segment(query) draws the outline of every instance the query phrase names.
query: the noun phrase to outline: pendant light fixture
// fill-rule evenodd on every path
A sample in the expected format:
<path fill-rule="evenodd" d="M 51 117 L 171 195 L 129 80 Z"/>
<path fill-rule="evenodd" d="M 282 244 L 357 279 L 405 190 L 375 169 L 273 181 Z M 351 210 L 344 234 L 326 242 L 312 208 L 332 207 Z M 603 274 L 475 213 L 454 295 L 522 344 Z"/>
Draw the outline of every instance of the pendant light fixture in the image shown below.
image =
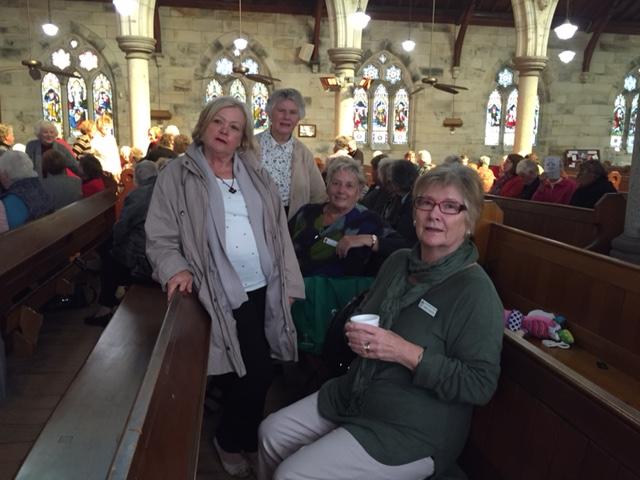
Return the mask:
<path fill-rule="evenodd" d="M 233 42 L 235 48 L 237 52 L 236 55 L 239 55 L 243 50 L 247 48 L 248 44 L 247 39 L 243 37 L 242 32 L 242 0 L 239 0 L 239 35 Z"/>
<path fill-rule="evenodd" d="M 113 4 L 120 15 L 124 17 L 131 16 L 138 8 L 138 0 L 113 0 Z"/>
<path fill-rule="evenodd" d="M 568 63 L 571 62 L 574 58 L 576 54 L 576 52 L 571 50 L 564 50 L 558 54 L 559 59 L 564 63 Z"/>
<path fill-rule="evenodd" d="M 408 39 L 402 42 L 402 48 L 407 52 L 411 52 L 415 49 L 416 43 L 412 39 L 412 34 L 411 36 L 412 28 L 412 6 L 413 0 L 410 0 L 409 11 L 409 34 Z"/>
<path fill-rule="evenodd" d="M 48 10 L 48 21 L 49 22 L 42 24 L 42 29 L 45 34 L 49 36 L 56 36 L 59 30 L 58 26 L 53 23 L 51 17 L 51 0 L 47 0 Z"/>
<path fill-rule="evenodd" d="M 572 24 L 569 19 L 569 6 L 570 0 L 566 0 L 566 9 L 565 22 L 553 29 L 557 37 L 562 40 L 566 40 L 572 38 L 576 32 L 578 28 L 577 26 Z"/>
<path fill-rule="evenodd" d="M 351 14 L 349 18 L 355 28 L 359 30 L 363 30 L 368 24 L 370 20 L 370 16 L 368 15 L 361 9 L 360 0 L 358 0 L 357 10 L 352 14 Z"/>

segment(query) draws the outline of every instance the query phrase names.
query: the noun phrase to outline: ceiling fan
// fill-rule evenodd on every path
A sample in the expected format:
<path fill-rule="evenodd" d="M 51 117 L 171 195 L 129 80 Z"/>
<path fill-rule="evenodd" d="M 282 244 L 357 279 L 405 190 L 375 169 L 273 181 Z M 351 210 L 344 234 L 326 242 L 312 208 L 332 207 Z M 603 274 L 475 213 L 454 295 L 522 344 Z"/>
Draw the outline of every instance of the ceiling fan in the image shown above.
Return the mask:
<path fill-rule="evenodd" d="M 69 72 L 55 68 L 44 66 L 40 60 L 33 59 L 32 50 L 31 27 L 30 4 L 29 0 L 27 0 L 27 22 L 30 57 L 21 61 L 21 65 L 27 67 L 30 77 L 34 80 L 40 80 L 42 77 L 42 72 L 51 73 L 62 76 L 67 77 L 81 78 L 81 76 L 74 72 Z M 0 69 L 4 72 L 18 70 L 22 69 L 17 65 Z"/>
<path fill-rule="evenodd" d="M 436 89 L 453 94 L 458 94 L 460 90 L 468 90 L 468 88 L 462 86 L 442 83 L 432 73 L 431 63 L 433 56 L 433 37 L 435 21 L 435 4 L 436 0 L 432 0 L 431 32 L 430 35 L 430 47 L 428 76 L 421 79 L 422 83 L 431 86 Z M 412 91 L 410 95 L 417 93 L 425 88 L 423 85 Z"/>
<path fill-rule="evenodd" d="M 249 68 L 245 65 L 241 63 L 240 58 L 241 52 L 246 48 L 248 43 L 242 34 L 242 0 L 238 0 L 239 10 L 239 34 L 237 39 L 233 42 L 235 47 L 234 54 L 236 57 L 236 61 L 232 68 L 232 72 L 234 75 L 241 76 L 249 80 L 270 85 L 281 79 L 257 73 L 251 73 Z M 198 76 L 197 79 L 201 80 L 215 78 L 214 76 Z"/>

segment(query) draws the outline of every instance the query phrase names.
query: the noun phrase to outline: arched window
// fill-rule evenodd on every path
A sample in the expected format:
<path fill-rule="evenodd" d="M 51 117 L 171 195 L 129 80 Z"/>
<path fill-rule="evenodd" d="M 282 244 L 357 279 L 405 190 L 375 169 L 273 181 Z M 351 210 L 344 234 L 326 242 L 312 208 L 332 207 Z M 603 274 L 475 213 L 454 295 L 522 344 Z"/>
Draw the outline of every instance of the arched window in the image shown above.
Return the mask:
<path fill-rule="evenodd" d="M 354 89 L 353 96 L 353 138 L 359 143 L 369 144 L 373 148 L 391 149 L 391 145 L 407 145 L 409 141 L 409 118 L 410 106 L 409 85 L 410 79 L 408 73 L 400 61 L 387 52 L 381 52 L 368 59 L 359 70 L 357 76 L 363 79 L 362 85 L 367 85 L 368 89 L 359 86 Z"/>
<path fill-rule="evenodd" d="M 498 73 L 494 90 L 490 93 L 485 114 L 485 146 L 498 146 L 507 150 L 515 144 L 515 130 L 517 123 L 517 112 L 518 90 L 514 72 L 509 68 L 505 67 Z M 540 110 L 540 100 L 538 94 L 535 100 L 533 134 L 533 144 L 535 145 L 538 131 Z"/>
<path fill-rule="evenodd" d="M 266 112 L 266 106 L 269 96 L 269 90 L 266 84 L 252 80 L 241 75 L 234 73 L 234 65 L 242 65 L 250 75 L 269 75 L 265 67 L 261 65 L 251 51 L 247 50 L 238 56 L 233 53 L 225 52 L 211 62 L 212 78 L 206 82 L 204 99 L 205 103 L 219 96 L 228 95 L 246 103 L 252 113 L 255 134 L 268 129 L 268 118 Z"/>
<path fill-rule="evenodd" d="M 623 91 L 615 98 L 610 135 L 610 146 L 617 151 L 621 151 L 625 147 L 627 153 L 631 154 L 633 150 L 633 145 L 635 136 L 636 120 L 640 90 L 638 87 L 638 73 L 628 74 L 624 81 Z"/>
<path fill-rule="evenodd" d="M 48 61 L 43 64 L 77 74 L 77 78 L 48 73 L 43 76 L 41 86 L 41 99 L 44 119 L 53 122 L 64 137 L 79 136 L 80 132 L 77 127 L 83 120 L 90 119 L 94 120 L 102 114 L 107 113 L 114 118 L 114 95 L 113 86 L 106 63 L 92 46 L 77 38 L 72 38 L 63 45 L 58 45 L 51 51 Z"/>

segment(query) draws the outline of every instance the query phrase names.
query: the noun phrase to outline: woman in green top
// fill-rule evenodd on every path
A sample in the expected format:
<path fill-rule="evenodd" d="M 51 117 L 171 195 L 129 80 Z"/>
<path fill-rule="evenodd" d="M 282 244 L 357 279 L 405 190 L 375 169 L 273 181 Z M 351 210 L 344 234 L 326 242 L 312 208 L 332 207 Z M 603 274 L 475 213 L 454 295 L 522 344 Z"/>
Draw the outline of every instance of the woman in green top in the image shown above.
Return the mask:
<path fill-rule="evenodd" d="M 259 444 L 260 479 L 417 479 L 450 477 L 460 472 L 454 464 L 467 439 L 473 406 L 488 403 L 497 386 L 502 338 L 502 305 L 490 279 L 477 263 L 478 252 L 470 237 L 483 205 L 482 186 L 476 172 L 460 165 L 452 164 L 437 167 L 418 179 L 413 191 L 415 228 L 419 242 L 413 250 L 398 250 L 385 262 L 361 308 L 361 313 L 374 313 L 380 315 L 380 327 L 348 322 L 345 330 L 351 349 L 358 355 L 347 374 L 329 381 L 316 393 L 268 417 L 261 425 Z"/>

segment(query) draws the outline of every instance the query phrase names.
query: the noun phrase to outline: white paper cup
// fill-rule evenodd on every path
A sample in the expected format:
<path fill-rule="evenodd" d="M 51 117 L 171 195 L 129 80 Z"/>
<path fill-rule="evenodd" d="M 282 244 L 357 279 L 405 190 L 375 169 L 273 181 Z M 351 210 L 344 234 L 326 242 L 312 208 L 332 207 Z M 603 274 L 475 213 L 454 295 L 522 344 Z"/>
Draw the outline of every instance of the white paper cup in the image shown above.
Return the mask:
<path fill-rule="evenodd" d="M 379 315 L 373 314 L 361 314 L 350 317 L 350 321 L 369 325 L 373 326 L 378 327 L 380 319 Z"/>

